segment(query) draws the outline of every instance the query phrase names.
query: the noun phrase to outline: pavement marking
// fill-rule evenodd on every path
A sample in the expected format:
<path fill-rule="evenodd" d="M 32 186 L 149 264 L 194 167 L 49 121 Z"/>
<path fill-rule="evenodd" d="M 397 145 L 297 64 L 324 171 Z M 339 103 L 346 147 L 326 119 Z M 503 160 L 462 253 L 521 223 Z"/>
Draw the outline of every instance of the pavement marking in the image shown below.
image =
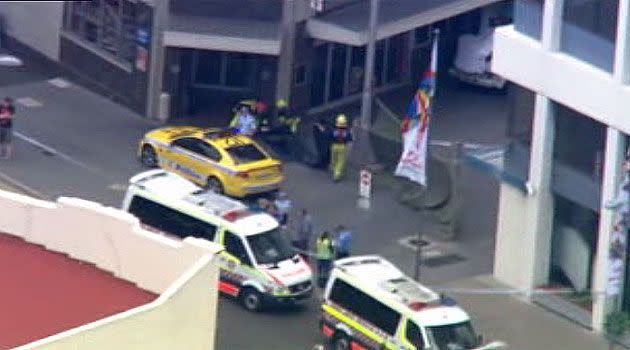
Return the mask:
<path fill-rule="evenodd" d="M 58 78 L 49 79 L 48 82 L 54 86 L 58 87 L 59 88 L 67 88 L 71 86 L 71 83 L 63 78 L 57 77 Z"/>
<path fill-rule="evenodd" d="M 45 200 L 49 200 L 49 197 L 36 190 L 9 176 L 3 173 L 0 173 L 0 182 L 3 182 L 23 192 L 27 195 L 37 198 Z"/>
<path fill-rule="evenodd" d="M 32 108 L 41 107 L 43 106 L 43 104 L 37 100 L 31 97 L 24 97 L 16 99 L 16 102 L 28 108 Z"/>
<path fill-rule="evenodd" d="M 113 191 L 121 192 L 125 192 L 127 188 L 127 185 L 125 184 L 112 184 L 108 186 L 108 190 L 109 189 Z"/>
<path fill-rule="evenodd" d="M 93 168 L 86 164 L 74 159 L 74 158 L 40 142 L 33 138 L 27 136 L 19 132 L 14 131 L 13 135 L 31 144 L 49 154 L 57 156 L 73 164 L 90 171 L 96 173 L 101 173 L 97 169 Z"/>

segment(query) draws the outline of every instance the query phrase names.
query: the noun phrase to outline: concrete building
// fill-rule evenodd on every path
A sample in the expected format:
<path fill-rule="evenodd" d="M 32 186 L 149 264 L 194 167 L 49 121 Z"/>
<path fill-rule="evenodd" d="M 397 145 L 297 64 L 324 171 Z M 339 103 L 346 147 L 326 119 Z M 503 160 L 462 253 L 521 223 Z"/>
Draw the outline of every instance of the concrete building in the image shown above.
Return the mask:
<path fill-rule="evenodd" d="M 54 202 L 43 201 L 6 191 L 0 190 L 0 210 L 3 214 L 0 224 L 0 249 L 3 265 L 3 288 L 0 294 L 3 313 L 0 319 L 0 347 L 24 350 L 105 349 L 215 349 L 219 267 L 215 257 L 223 248 L 206 240 L 189 237 L 181 241 L 144 230 L 137 219 L 126 212 L 75 198 L 60 198 Z"/>
<path fill-rule="evenodd" d="M 94 0 L 86 1 L 51 2 L 44 5 L 33 3 L 1 3 L 0 10 L 6 20 L 6 30 L 10 43 L 26 45 L 59 64 L 74 75 L 86 78 L 87 84 L 150 118 L 228 116 L 230 105 L 240 99 L 253 97 L 272 102 L 278 98 L 288 98 L 293 107 L 301 111 L 315 111 L 359 101 L 363 85 L 368 25 L 369 1 L 365 0 L 159 0 Z M 380 2 L 374 71 L 376 92 L 381 92 L 417 81 L 428 60 L 431 24 L 442 28 L 441 60 L 450 61 L 458 36 L 479 26 L 480 8 L 503 1 L 499 0 L 396 0 Z M 35 16 L 45 9 L 48 16 Z"/>
<path fill-rule="evenodd" d="M 517 0 L 515 4 L 514 25 L 497 30 L 494 45 L 493 71 L 515 83 L 510 134 L 512 144 L 503 168 L 510 178 L 519 180 L 501 185 L 494 276 L 512 286 L 526 290 L 568 288 L 576 293 L 552 295 L 531 295 L 532 300 L 596 330 L 601 330 L 607 313 L 614 309 L 630 310 L 630 273 L 622 274 L 628 265 L 627 246 L 625 258 L 611 253 L 611 235 L 619 219 L 616 212 L 606 208 L 606 204 L 617 196 L 623 174 L 622 166 L 630 132 L 630 120 L 626 115 L 630 107 L 629 0 Z M 619 262 L 623 269 L 614 269 Z"/>

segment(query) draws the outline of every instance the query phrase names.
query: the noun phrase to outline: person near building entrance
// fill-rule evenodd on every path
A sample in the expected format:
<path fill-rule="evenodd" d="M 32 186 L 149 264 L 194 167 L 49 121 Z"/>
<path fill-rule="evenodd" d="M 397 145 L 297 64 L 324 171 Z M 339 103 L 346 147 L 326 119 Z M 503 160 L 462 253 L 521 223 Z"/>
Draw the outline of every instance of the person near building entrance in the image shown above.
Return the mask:
<path fill-rule="evenodd" d="M 350 256 L 351 250 L 352 232 L 342 225 L 338 225 L 336 229 L 336 241 L 335 248 L 336 254 L 336 259 L 341 259 Z"/>
<path fill-rule="evenodd" d="M 332 131 L 330 127 L 324 118 L 319 118 L 317 122 L 313 126 L 313 137 L 316 147 L 317 154 L 317 158 L 315 162 L 315 167 L 320 168 L 327 169 L 330 164 L 330 155 L 332 139 Z"/>
<path fill-rule="evenodd" d="M 246 106 L 242 106 L 239 111 L 239 112 L 230 123 L 230 127 L 236 129 L 236 133 L 252 136 L 256 133 L 257 125 L 256 119 L 251 113 L 250 109 Z"/>
<path fill-rule="evenodd" d="M 323 289 L 329 276 L 330 270 L 331 272 L 334 256 L 334 249 L 333 242 L 328 232 L 324 231 L 317 240 L 316 245 L 316 250 L 318 281 L 318 286 Z"/>
<path fill-rule="evenodd" d="M 284 136 L 283 144 L 289 155 L 295 160 L 299 158 L 301 148 L 297 138 L 298 128 L 301 121 L 301 118 L 295 115 L 291 110 L 286 100 L 281 99 L 276 102 L 277 117 L 278 133 Z"/>
<path fill-rule="evenodd" d="M 332 176 L 334 181 L 338 183 L 344 175 L 348 154 L 348 150 L 352 141 L 352 134 L 348 127 L 348 122 L 346 114 L 339 114 L 336 119 L 335 128 L 333 131 L 333 136 L 331 148 L 332 162 Z"/>
<path fill-rule="evenodd" d="M 11 147 L 12 135 L 13 119 L 15 112 L 15 108 L 13 104 L 13 100 L 6 96 L 0 105 L 0 156 L 5 159 L 10 158 L 12 151 Z"/>

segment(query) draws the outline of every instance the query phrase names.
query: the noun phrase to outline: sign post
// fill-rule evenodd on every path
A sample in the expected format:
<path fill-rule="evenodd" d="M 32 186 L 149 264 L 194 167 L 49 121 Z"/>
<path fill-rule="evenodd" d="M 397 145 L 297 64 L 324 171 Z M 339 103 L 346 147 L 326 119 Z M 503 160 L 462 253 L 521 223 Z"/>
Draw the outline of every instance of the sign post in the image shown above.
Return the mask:
<path fill-rule="evenodd" d="M 370 210 L 370 203 L 372 183 L 372 173 L 366 169 L 360 170 L 359 185 L 359 198 L 357 204 L 358 207 L 365 210 Z"/>

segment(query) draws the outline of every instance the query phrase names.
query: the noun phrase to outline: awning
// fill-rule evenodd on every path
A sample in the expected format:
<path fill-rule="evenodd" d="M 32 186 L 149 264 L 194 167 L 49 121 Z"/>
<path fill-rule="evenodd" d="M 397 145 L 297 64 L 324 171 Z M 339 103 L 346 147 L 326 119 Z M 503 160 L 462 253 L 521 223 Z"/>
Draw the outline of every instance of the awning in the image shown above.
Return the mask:
<path fill-rule="evenodd" d="M 164 46 L 187 48 L 260 54 L 277 56 L 280 52 L 280 45 L 279 22 L 271 22 L 194 16 L 178 15 L 172 14 L 169 18 L 168 28 L 164 33 Z"/>
<path fill-rule="evenodd" d="M 409 31 L 415 28 L 431 24 L 502 0 L 381 0 L 380 4 L 377 36 L 379 40 Z M 366 45 L 369 16 L 370 1 L 361 1 L 361 2 L 336 10 L 318 17 L 310 18 L 307 22 L 307 29 L 311 36 L 318 39 L 355 46 L 361 46 Z"/>

